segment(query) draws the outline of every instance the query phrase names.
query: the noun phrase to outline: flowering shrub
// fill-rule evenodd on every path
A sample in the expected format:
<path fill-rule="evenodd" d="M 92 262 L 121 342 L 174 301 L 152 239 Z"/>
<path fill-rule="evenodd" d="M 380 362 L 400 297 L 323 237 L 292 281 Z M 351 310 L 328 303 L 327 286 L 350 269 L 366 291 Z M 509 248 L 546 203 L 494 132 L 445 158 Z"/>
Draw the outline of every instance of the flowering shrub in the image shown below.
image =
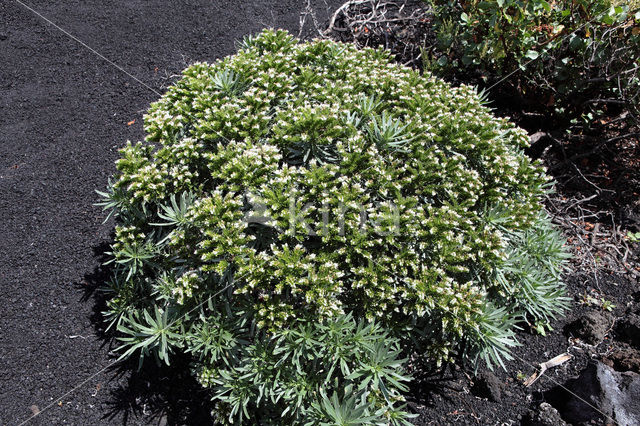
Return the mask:
<path fill-rule="evenodd" d="M 121 331 L 124 355 L 152 355 L 168 363 L 174 350 L 193 353 L 200 382 L 210 387 L 232 418 L 282 411 L 292 421 L 326 422 L 343 409 L 357 417 L 402 422 L 405 416 L 397 406 L 405 381 L 400 353 L 421 352 L 436 364 L 458 357 L 500 364 L 516 341 L 512 333 L 517 321 L 542 322 L 562 311 L 566 302 L 559 277 L 566 253 L 539 204 L 548 182 L 542 168 L 522 154 L 528 142 L 527 134 L 504 119 L 494 118 L 471 87 L 453 88 L 438 79 L 393 64 L 386 51 L 363 49 L 324 40 L 301 44 L 284 31 L 267 31 L 243 41 L 238 53 L 212 64 L 196 63 L 150 109 L 144 123 L 149 141 L 123 147 L 117 173 L 102 202 L 118 216 L 112 254 L 116 269 L 110 287 L 108 320 Z"/>

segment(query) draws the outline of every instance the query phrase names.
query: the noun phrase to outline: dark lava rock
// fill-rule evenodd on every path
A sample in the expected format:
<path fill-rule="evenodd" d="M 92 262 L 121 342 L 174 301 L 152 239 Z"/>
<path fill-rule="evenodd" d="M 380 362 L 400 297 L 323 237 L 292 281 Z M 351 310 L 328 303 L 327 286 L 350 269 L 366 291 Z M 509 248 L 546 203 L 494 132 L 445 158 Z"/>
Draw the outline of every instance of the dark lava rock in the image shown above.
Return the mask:
<path fill-rule="evenodd" d="M 523 419 L 523 426 L 567 426 L 567 424 L 561 417 L 558 411 L 551 405 L 543 401 L 535 410 L 530 410 L 528 414 Z"/>
<path fill-rule="evenodd" d="M 624 343 L 620 343 L 603 360 L 603 362 L 618 371 L 632 371 L 640 374 L 640 350 L 631 347 Z"/>
<path fill-rule="evenodd" d="M 604 312 L 592 311 L 585 314 L 566 326 L 564 330 L 565 335 L 577 337 L 589 344 L 594 345 L 601 343 L 611 326 L 613 321 L 610 314 Z"/>
<path fill-rule="evenodd" d="M 592 362 L 584 369 L 578 378 L 570 380 L 563 386 L 556 387 L 545 393 L 545 399 L 551 403 L 558 411 L 564 420 L 573 424 L 583 424 L 595 421 L 615 422 L 621 425 L 640 425 L 640 375 L 632 372 L 619 373 L 601 362 Z"/>
<path fill-rule="evenodd" d="M 640 315 L 635 314 L 631 313 L 633 314 L 628 314 L 625 318 L 619 321 L 616 330 L 617 334 L 620 339 L 625 341 L 636 347 L 640 348 Z"/>
<path fill-rule="evenodd" d="M 482 372 L 476 376 L 474 383 L 471 389 L 471 393 L 476 396 L 489 399 L 490 401 L 497 402 L 501 402 L 502 398 L 502 391 L 503 385 L 494 374 L 487 372 Z"/>

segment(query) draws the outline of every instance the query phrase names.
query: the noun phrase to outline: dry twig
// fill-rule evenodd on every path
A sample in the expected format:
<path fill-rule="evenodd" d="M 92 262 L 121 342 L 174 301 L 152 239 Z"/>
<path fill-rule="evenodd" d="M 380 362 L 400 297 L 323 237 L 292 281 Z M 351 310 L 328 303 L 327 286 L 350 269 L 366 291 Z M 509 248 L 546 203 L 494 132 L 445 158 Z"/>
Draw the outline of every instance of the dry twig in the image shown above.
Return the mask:
<path fill-rule="evenodd" d="M 420 65 L 422 50 L 433 36 L 431 25 L 431 10 L 426 3 L 414 0 L 394 1 L 368 0 L 349 0 L 337 9 L 331 18 L 328 26 L 322 35 L 346 42 L 354 42 L 360 47 L 383 47 L 390 50 L 396 57 L 397 61 L 405 65 L 417 67 Z"/>
<path fill-rule="evenodd" d="M 536 372 L 527 379 L 523 384 L 528 387 L 534 383 L 549 369 L 563 364 L 572 358 L 572 355 L 566 353 L 555 357 L 548 361 L 539 364 L 540 368 L 540 372 Z"/>

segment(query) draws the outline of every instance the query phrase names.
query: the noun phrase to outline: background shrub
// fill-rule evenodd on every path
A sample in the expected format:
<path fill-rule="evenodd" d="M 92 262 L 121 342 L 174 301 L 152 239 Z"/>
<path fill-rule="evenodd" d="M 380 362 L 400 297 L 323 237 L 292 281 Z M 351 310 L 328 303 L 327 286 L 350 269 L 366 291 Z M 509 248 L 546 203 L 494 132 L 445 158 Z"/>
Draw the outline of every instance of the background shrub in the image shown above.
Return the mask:
<path fill-rule="evenodd" d="M 542 109 L 561 117 L 573 118 L 609 110 L 629 109 L 637 121 L 640 102 L 640 80 L 638 71 L 640 64 L 640 10 L 637 2 L 612 2 L 608 0 L 568 0 L 549 2 L 543 0 L 525 1 L 514 0 L 468 1 L 461 2 L 434 0 L 434 16 L 438 42 L 428 55 L 427 68 L 444 75 L 458 75 L 464 82 L 470 72 L 488 86 L 508 76 L 504 84 L 511 87 L 530 107 Z"/>
<path fill-rule="evenodd" d="M 237 54 L 212 64 L 196 63 L 151 107 L 145 119 L 146 143 L 127 144 L 117 162 L 118 173 L 103 196 L 105 208 L 112 208 L 117 220 L 112 256 L 116 271 L 109 286 L 108 321 L 120 331 L 123 355 L 151 356 L 168 363 L 176 350 L 193 354 L 195 372 L 230 418 L 285 416 L 287 422 L 330 422 L 341 416 L 351 416 L 362 423 L 406 421 L 400 405 L 406 377 L 402 356 L 418 352 L 436 365 L 455 358 L 484 359 L 490 366 L 509 358 L 516 323 L 547 321 L 567 305 L 559 275 L 566 255 L 539 202 L 549 183 L 542 168 L 522 154 L 529 141 L 526 133 L 506 120 L 494 117 L 471 86 L 453 87 L 436 78 L 393 64 L 387 52 L 322 41 L 301 44 L 284 31 L 266 31 L 243 41 Z"/>

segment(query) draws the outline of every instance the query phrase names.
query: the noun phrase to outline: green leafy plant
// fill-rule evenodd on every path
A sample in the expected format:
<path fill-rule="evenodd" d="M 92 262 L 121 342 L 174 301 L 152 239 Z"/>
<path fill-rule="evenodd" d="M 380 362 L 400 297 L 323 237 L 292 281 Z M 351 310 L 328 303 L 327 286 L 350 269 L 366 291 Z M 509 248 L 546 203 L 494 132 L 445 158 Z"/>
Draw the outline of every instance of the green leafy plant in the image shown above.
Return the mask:
<path fill-rule="evenodd" d="M 245 86 L 239 75 L 238 75 L 232 71 L 227 70 L 223 70 L 214 74 L 211 78 L 211 82 L 214 88 L 227 95 L 232 96 L 241 92 L 244 90 Z"/>
<path fill-rule="evenodd" d="M 543 336 L 546 336 L 547 330 L 552 331 L 553 330 L 549 322 L 547 322 L 539 321 L 532 325 L 533 330 L 537 333 Z"/>
<path fill-rule="evenodd" d="M 580 295 L 580 303 L 584 305 L 591 306 L 599 307 L 604 310 L 611 312 L 617 306 L 613 302 L 604 298 L 603 296 L 592 290 L 590 295 L 587 291 Z"/>
<path fill-rule="evenodd" d="M 406 126 L 394 120 L 384 112 L 380 117 L 373 117 L 367 130 L 367 133 L 371 141 L 381 150 L 388 150 L 403 151 L 410 141 L 407 137 Z"/>
<path fill-rule="evenodd" d="M 640 242 L 640 232 L 635 232 L 628 231 L 626 237 L 627 239 L 633 243 L 635 243 Z"/>
<path fill-rule="evenodd" d="M 605 299 L 602 299 L 601 303 L 601 307 L 602 309 L 610 312 L 614 310 L 613 309 L 617 306 L 610 301 Z"/>
<path fill-rule="evenodd" d="M 120 337 L 119 340 L 124 343 L 119 348 L 125 350 L 120 358 L 126 358 L 138 351 L 140 355 L 139 360 L 141 365 L 145 356 L 152 355 L 159 361 L 164 361 L 168 366 L 170 362 L 169 354 L 172 349 L 181 346 L 182 336 L 174 321 L 173 317 L 169 315 L 169 309 L 162 310 L 156 307 L 153 316 L 146 310 L 142 310 L 142 314 L 135 312 L 130 316 L 123 317 L 123 322 L 116 328 L 126 337 Z"/>
<path fill-rule="evenodd" d="M 248 332 L 241 328 L 234 331 L 226 328 L 224 340 L 204 341 L 200 332 L 189 335 L 188 340 L 198 341 L 206 347 L 217 348 L 221 341 L 225 342 L 226 352 L 232 347 L 238 349 L 233 362 L 220 352 L 210 352 L 211 356 L 205 356 L 198 376 L 203 385 L 213 387 L 215 398 L 222 403 L 221 409 L 227 416 L 228 421 L 245 421 L 249 418 L 279 419 L 286 424 L 344 424 L 405 424 L 410 415 L 403 410 L 401 393 L 407 390 L 405 383 L 411 379 L 405 372 L 405 360 L 399 358 L 400 352 L 397 340 L 391 337 L 376 323 L 356 323 L 352 316 L 346 315 L 321 323 L 299 322 L 291 327 L 268 335 L 260 334 L 251 342 L 236 338 Z M 226 358 L 222 364 L 219 358 Z M 326 397 L 332 391 L 332 398 Z"/>
<path fill-rule="evenodd" d="M 548 113 L 567 116 L 571 119 L 602 113 L 603 109 L 624 106 L 637 118 L 640 89 L 638 66 L 640 59 L 640 11 L 637 5 L 613 3 L 609 0 L 567 0 L 550 2 L 543 0 L 524 1 L 516 0 L 471 1 L 459 2 L 443 0 L 432 0 L 438 42 L 425 56 L 425 66 L 439 74 L 452 75 L 472 74 L 489 86 L 500 81 L 511 87 L 532 106 L 546 109 Z"/>
<path fill-rule="evenodd" d="M 148 141 L 125 145 L 103 205 L 114 210 L 116 230 L 111 252 L 115 275 L 108 285 L 107 320 L 119 330 L 123 356 L 153 356 L 167 364 L 173 352 L 190 353 L 195 373 L 220 406 L 220 420 L 304 424 L 406 423 L 408 416 L 401 405 L 409 378 L 404 359 L 416 351 L 436 366 L 459 359 L 506 367 L 519 322 L 552 319 L 567 306 L 560 277 L 566 255 L 559 237 L 539 204 L 550 183 L 541 166 L 523 155 L 529 136 L 505 119 L 495 118 L 473 86 L 452 87 L 439 79 L 393 64 L 388 52 L 319 40 L 302 44 L 284 31 L 267 31 L 245 39 L 238 53 L 212 64 L 194 63 L 144 117 Z"/>
<path fill-rule="evenodd" d="M 330 399 L 324 394 L 319 402 L 314 403 L 313 407 L 316 411 L 316 419 L 306 424 L 310 425 L 319 424 L 324 426 L 335 425 L 347 425 L 351 426 L 372 424 L 376 420 L 380 420 L 374 415 L 369 415 L 368 411 L 369 405 L 364 394 L 355 392 L 351 386 L 347 386 L 344 393 L 348 396 L 341 400 L 337 392 L 335 392 Z"/>

